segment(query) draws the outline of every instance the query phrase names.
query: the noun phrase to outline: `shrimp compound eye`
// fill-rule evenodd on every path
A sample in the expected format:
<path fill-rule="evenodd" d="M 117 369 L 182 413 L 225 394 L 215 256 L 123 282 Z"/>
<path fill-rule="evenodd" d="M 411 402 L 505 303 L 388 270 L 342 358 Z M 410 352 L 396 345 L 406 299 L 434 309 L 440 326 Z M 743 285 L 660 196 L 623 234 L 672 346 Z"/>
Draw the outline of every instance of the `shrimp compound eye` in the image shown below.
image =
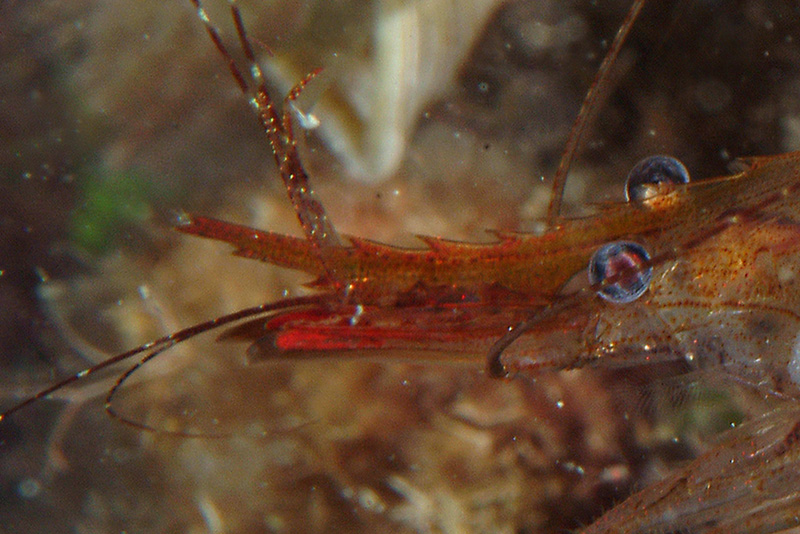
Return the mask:
<path fill-rule="evenodd" d="M 689 183 L 689 173 L 685 166 L 678 160 L 670 156 L 658 155 L 646 158 L 638 162 L 630 171 L 626 183 L 626 195 L 627 201 L 635 201 L 639 202 L 647 200 L 666 191 L 673 185 Z"/>
<path fill-rule="evenodd" d="M 649 264 L 650 256 L 643 246 L 633 242 L 620 241 L 606 244 L 599 248 L 592 257 L 588 270 L 590 283 L 594 286 L 599 286 L 598 293 L 601 297 L 613 303 L 622 304 L 633 302 L 637 299 L 647 290 L 652 279 L 652 268 Z"/>

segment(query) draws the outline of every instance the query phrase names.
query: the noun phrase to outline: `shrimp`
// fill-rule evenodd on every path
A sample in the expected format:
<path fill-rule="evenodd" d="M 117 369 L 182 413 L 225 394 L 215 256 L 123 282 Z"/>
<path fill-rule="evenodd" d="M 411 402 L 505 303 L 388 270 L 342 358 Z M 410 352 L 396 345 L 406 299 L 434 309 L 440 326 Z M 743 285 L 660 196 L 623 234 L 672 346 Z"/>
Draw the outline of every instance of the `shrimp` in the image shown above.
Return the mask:
<path fill-rule="evenodd" d="M 798 315 L 796 206 L 798 153 L 743 159 L 741 172 L 710 179 L 648 184 L 654 164 L 675 166 L 672 159 L 647 160 L 643 186 L 632 171 L 629 202 L 605 202 L 590 216 L 566 217 L 560 206 L 564 179 L 583 127 L 577 127 L 559 169 L 545 224 L 534 233 L 495 231 L 491 242 L 471 243 L 421 236 L 422 246 L 401 248 L 338 232 L 314 191 L 298 148 L 292 113 L 316 72 L 291 89 L 280 113 L 272 100 L 238 7 L 232 3 L 232 18 L 248 68 L 240 68 L 199 2 L 192 2 L 241 89 L 251 96 L 304 236 L 294 237 L 198 215 L 181 215 L 177 230 L 233 245 L 235 255 L 310 274 L 312 293 L 252 307 L 192 326 L 96 364 L 3 411 L 0 424 L 14 423 L 11 414 L 134 356 L 140 359 L 117 379 L 104 398 L 108 412 L 156 443 L 153 455 L 179 455 L 192 462 L 210 452 L 220 488 L 196 489 L 190 502 L 208 530 L 283 528 L 305 518 L 307 529 L 374 528 L 376 517 L 387 516 L 390 530 L 488 530 L 499 515 L 505 528 L 559 530 L 597 519 L 585 532 L 776 531 L 797 526 L 795 493 L 798 422 Z M 729 375 L 740 387 L 782 405 L 735 430 L 728 439 L 598 517 L 601 508 L 612 505 L 596 496 L 604 487 L 616 502 L 634 485 L 625 465 L 639 451 L 625 448 L 631 429 L 609 415 L 619 405 L 581 367 L 625 372 L 642 367 Z M 231 405 L 216 412 L 224 419 L 247 402 L 254 421 L 241 445 L 238 434 L 192 427 L 195 414 L 177 380 L 160 380 L 175 407 L 165 406 L 190 422 L 177 428 L 173 416 L 148 413 L 140 417 L 137 375 L 193 337 L 214 330 L 222 339 L 248 342 L 248 374 L 211 374 L 233 378 L 222 394 L 207 393 L 202 401 Z M 352 433 L 351 413 L 325 394 L 312 411 L 311 390 L 327 386 L 318 375 L 326 360 L 356 359 L 340 369 L 346 377 L 366 359 L 393 362 L 402 358 L 427 369 L 431 362 L 457 362 L 486 373 L 412 375 L 403 365 L 384 375 L 354 372 L 350 377 L 352 389 L 392 389 L 391 401 L 375 409 L 359 401 L 359 423 L 385 440 Z M 579 514 L 564 523 L 536 523 L 535 516 L 515 515 L 513 503 L 537 503 L 540 511 L 559 499 L 540 495 L 518 471 L 539 471 L 545 458 L 559 463 L 557 472 L 539 477 L 559 495 L 565 485 L 595 506 L 588 517 Z M 612 63 L 644 2 L 635 2 L 608 57 Z M 440 463 L 413 451 L 425 443 L 457 449 Z M 437 495 L 424 478 L 435 476 L 461 480 Z M 272 387 L 264 397 L 238 398 L 256 380 L 264 390 L 264 376 Z M 285 364 L 309 360 L 309 374 L 285 374 Z M 580 116 L 585 123 L 603 90 L 594 90 Z M 582 401 L 599 405 L 580 416 L 572 405 L 584 390 Z M 261 505 L 250 495 L 261 483 L 271 491 Z M 246 497 L 249 504 L 232 517 L 225 507 Z M 510 478 L 482 492 L 482 478 Z M 592 425 L 592 415 L 612 422 L 606 430 Z M 496 461 L 468 468 L 471 459 L 487 456 Z M 532 410 L 539 421 L 523 423 L 522 409 Z M 606 89 L 609 67 L 604 65 L 598 85 Z M 571 371 L 581 382 L 545 371 Z M 438 414 L 425 409 L 427 403 L 449 407 Z M 413 412 L 418 429 L 403 432 Z M 19 492 L 34 497 L 34 479 Z M 182 508 L 178 521 L 198 521 Z M 325 467 L 320 459 L 332 457 L 343 463 Z M 270 413 L 281 409 L 301 421 Z M 227 477 L 251 481 L 236 486 Z M 440 385 L 458 375 L 461 383 Z M 488 375 L 506 380 L 488 384 Z M 554 516 L 571 506 L 562 502 Z"/>

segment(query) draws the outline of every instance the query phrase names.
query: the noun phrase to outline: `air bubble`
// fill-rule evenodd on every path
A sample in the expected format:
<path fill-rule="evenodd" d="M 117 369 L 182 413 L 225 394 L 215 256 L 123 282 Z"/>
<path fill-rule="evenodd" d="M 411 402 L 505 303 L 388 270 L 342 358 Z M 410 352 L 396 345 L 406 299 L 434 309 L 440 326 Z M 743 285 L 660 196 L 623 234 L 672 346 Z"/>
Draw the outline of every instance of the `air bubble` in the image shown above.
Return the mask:
<path fill-rule="evenodd" d="M 641 160 L 631 169 L 626 182 L 626 197 L 628 201 L 641 202 L 668 191 L 676 185 L 689 183 L 689 173 L 685 166 L 678 160 L 670 156 L 656 155 Z"/>

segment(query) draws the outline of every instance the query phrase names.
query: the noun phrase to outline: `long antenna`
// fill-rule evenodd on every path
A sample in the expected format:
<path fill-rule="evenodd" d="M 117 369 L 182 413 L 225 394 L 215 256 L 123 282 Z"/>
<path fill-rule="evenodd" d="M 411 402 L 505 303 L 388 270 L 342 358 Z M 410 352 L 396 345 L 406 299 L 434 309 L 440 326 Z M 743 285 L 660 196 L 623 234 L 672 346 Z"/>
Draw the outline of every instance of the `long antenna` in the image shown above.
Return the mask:
<path fill-rule="evenodd" d="M 577 117 L 572 127 L 558 166 L 554 176 L 550 202 L 547 213 L 546 220 L 548 227 L 553 227 L 557 222 L 560 216 L 564 190 L 569 169 L 582 140 L 583 135 L 594 118 L 599 100 L 609 89 L 612 68 L 627 37 L 646 0 L 635 0 L 617 33 L 585 97 Z"/>
<path fill-rule="evenodd" d="M 201 323 L 194 325 L 109 358 L 52 385 L 21 402 L 0 413 L 0 423 L 12 414 L 26 407 L 51 394 L 100 371 L 124 361 L 128 360 L 137 355 L 144 354 L 140 361 L 118 378 L 114 385 L 107 395 L 105 408 L 112 416 L 142 429 L 153 430 L 141 424 L 127 420 L 115 412 L 111 405 L 111 400 L 118 389 L 127 378 L 151 359 L 177 344 L 203 333 L 241 320 L 281 310 L 319 304 L 319 298 L 315 296 L 305 296 L 264 304 L 248 308 Z"/>

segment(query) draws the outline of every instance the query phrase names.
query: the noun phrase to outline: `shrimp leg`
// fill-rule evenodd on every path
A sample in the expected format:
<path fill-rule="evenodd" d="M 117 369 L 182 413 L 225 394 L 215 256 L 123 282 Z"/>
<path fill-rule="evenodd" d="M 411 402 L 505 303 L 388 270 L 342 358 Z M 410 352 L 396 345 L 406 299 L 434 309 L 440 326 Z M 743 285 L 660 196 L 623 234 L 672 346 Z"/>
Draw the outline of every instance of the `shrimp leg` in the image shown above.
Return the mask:
<path fill-rule="evenodd" d="M 683 468 L 634 495 L 615 507 L 582 532 L 586 534 L 615 533 L 625 534 L 642 533 L 699 532 L 709 534 L 750 534 L 779 532 L 800 525 L 800 441 L 800 409 L 792 406 L 766 414 L 733 430 L 728 441 L 697 458 Z"/>

